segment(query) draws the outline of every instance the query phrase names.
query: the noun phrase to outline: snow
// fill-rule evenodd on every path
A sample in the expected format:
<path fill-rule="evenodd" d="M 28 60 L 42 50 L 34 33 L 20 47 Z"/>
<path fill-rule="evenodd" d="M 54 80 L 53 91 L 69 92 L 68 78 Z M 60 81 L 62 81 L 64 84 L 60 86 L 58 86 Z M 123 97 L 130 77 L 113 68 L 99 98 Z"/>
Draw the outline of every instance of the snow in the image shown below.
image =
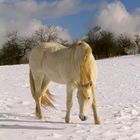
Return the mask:
<path fill-rule="evenodd" d="M 50 83 L 49 87 L 50 91 L 54 93 L 56 102 L 56 109 L 52 109 L 48 108 L 47 110 L 43 109 L 44 116 L 45 116 L 43 120 L 38 120 L 35 116 L 34 112 L 35 104 L 30 92 L 29 81 L 28 77 L 29 67 L 28 65 L 2 66 L 0 68 L 0 140 L 63 140 L 129 140 L 140 140 L 140 55 L 133 56 L 129 56 L 100 60 L 97 61 L 98 68 L 97 93 L 97 100 L 98 108 L 101 118 L 101 125 L 95 125 L 93 117 L 92 112 L 89 113 L 88 121 L 82 122 L 78 119 L 79 109 L 76 96 L 75 94 L 74 99 L 73 109 L 71 117 L 72 122 L 69 124 L 65 124 L 64 120 L 66 109 L 65 110 L 66 87 L 63 85 L 59 85 L 55 83 Z"/>

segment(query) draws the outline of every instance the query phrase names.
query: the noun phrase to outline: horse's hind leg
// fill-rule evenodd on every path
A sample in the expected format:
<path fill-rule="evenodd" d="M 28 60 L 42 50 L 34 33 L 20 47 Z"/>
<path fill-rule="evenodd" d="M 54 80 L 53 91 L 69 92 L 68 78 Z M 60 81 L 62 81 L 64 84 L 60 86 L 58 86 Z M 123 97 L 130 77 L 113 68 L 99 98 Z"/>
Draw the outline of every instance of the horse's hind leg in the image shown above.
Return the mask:
<path fill-rule="evenodd" d="M 36 116 L 40 119 L 42 119 L 41 104 L 41 98 L 42 97 L 38 98 L 35 100 L 36 104 Z"/>
<path fill-rule="evenodd" d="M 49 90 L 47 90 L 47 85 L 48 85 L 50 81 L 47 77 L 46 79 L 46 76 L 45 76 L 41 77 L 40 81 L 41 80 L 38 84 L 40 85 L 40 86 L 39 90 L 40 88 L 40 92 L 37 93 L 40 93 L 38 97 L 37 95 L 36 104 L 36 116 L 40 119 L 42 119 L 41 105 L 43 104 L 42 99 L 44 92 L 49 92 Z"/>
<path fill-rule="evenodd" d="M 42 93 L 41 89 L 43 78 L 44 77 L 40 74 L 37 75 L 37 73 L 34 77 L 35 87 L 35 97 L 34 97 L 36 104 L 36 111 L 35 109 L 36 113 L 36 116 L 40 119 L 42 119 L 41 104 L 41 97 Z"/>

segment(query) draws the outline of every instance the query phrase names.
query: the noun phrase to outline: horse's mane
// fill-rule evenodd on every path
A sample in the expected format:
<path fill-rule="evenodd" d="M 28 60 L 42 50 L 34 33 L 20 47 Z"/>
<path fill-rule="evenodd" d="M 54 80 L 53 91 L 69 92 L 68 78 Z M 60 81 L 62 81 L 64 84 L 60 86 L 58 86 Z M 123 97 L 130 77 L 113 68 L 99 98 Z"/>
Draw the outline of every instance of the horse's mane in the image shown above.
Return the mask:
<path fill-rule="evenodd" d="M 84 47 L 80 49 L 84 50 L 82 52 L 84 53 L 84 57 L 82 58 L 82 62 L 80 68 L 80 76 L 81 84 L 84 85 L 89 84 L 91 81 L 91 62 L 90 57 L 92 53 L 92 49 L 91 48 L 86 42 L 82 40 L 79 40 L 70 45 L 70 47 L 76 47 L 74 48 L 82 46 Z"/>
<path fill-rule="evenodd" d="M 85 85 L 91 82 L 91 65 L 90 56 L 92 52 L 91 48 L 87 48 L 85 55 L 83 59 L 83 61 L 81 65 L 81 73 L 80 77 L 81 79 L 82 85 Z"/>
<path fill-rule="evenodd" d="M 92 49 L 91 48 L 85 41 L 80 40 L 75 42 L 71 45 L 71 47 L 75 47 L 84 46 L 80 48 L 83 50 L 84 56 L 83 58 L 82 56 L 82 62 L 80 68 L 80 77 L 81 83 L 82 85 L 86 85 L 92 82 L 91 73 L 91 68 L 92 70 L 91 66 L 91 62 L 92 63 L 90 58 L 92 53 Z"/>

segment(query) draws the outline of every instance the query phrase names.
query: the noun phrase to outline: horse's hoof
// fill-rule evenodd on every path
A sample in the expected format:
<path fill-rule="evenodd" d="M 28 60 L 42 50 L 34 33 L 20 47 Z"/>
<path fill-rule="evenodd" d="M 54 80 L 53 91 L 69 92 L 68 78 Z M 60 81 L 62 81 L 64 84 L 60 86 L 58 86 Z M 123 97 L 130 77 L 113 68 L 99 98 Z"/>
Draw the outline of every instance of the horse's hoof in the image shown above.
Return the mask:
<path fill-rule="evenodd" d="M 37 116 L 38 119 L 41 120 L 44 118 L 41 116 Z"/>
<path fill-rule="evenodd" d="M 38 114 L 36 114 L 36 117 L 41 120 L 42 119 L 43 119 L 42 115 Z"/>
<path fill-rule="evenodd" d="M 95 123 L 96 125 L 100 125 L 102 123 L 98 120 L 96 120 Z"/>
<path fill-rule="evenodd" d="M 70 119 L 66 117 L 65 118 L 65 123 L 70 123 Z"/>
<path fill-rule="evenodd" d="M 70 121 L 65 121 L 65 123 L 70 123 Z"/>
<path fill-rule="evenodd" d="M 37 118 L 41 119 L 39 120 L 42 120 L 44 118 L 41 116 Z"/>
<path fill-rule="evenodd" d="M 65 123 L 70 123 L 70 120 L 66 120 L 65 118 Z"/>

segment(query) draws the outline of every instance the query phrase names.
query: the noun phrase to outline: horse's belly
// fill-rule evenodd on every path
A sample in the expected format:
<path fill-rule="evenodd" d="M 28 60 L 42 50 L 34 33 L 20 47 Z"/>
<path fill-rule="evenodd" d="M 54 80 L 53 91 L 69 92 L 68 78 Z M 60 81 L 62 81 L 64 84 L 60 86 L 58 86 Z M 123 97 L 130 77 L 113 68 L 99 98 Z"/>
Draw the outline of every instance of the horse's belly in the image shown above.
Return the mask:
<path fill-rule="evenodd" d="M 51 81 L 61 84 L 66 84 L 68 82 L 62 79 L 58 78 L 54 77 L 56 78 L 51 77 Z"/>
<path fill-rule="evenodd" d="M 69 81 L 64 77 L 63 77 L 57 72 L 58 73 L 46 72 L 46 77 L 48 77 L 50 81 L 51 81 L 62 84 L 65 84 Z"/>

